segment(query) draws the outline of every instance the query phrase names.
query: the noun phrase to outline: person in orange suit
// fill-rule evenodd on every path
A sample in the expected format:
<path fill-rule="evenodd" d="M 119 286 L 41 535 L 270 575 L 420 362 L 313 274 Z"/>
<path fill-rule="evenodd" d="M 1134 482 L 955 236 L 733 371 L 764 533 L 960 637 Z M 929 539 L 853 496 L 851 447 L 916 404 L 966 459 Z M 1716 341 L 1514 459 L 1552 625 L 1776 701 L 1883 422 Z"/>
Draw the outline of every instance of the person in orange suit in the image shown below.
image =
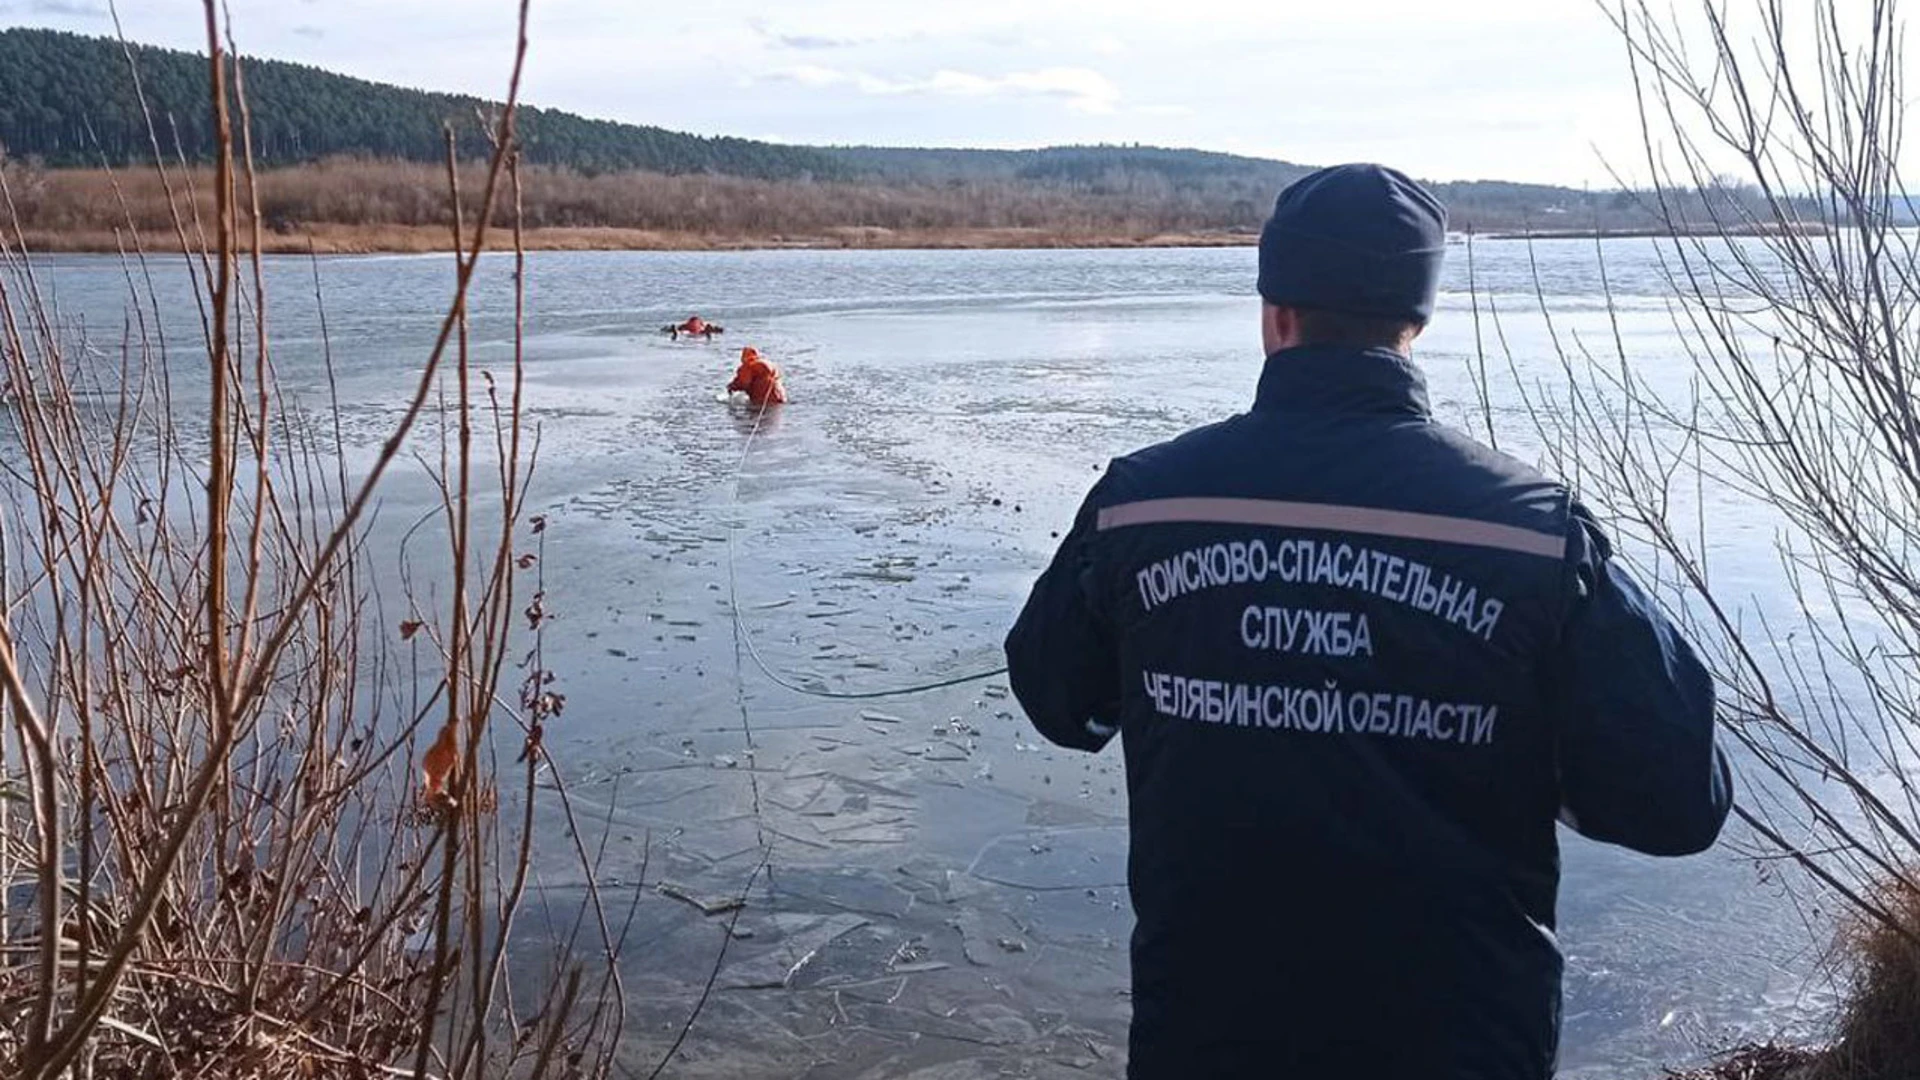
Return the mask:
<path fill-rule="evenodd" d="M 785 403 L 787 399 L 778 369 L 762 358 L 754 347 L 746 347 L 742 349 L 740 365 L 732 381 L 727 388 L 728 393 L 745 392 L 753 405 L 760 406 Z"/>

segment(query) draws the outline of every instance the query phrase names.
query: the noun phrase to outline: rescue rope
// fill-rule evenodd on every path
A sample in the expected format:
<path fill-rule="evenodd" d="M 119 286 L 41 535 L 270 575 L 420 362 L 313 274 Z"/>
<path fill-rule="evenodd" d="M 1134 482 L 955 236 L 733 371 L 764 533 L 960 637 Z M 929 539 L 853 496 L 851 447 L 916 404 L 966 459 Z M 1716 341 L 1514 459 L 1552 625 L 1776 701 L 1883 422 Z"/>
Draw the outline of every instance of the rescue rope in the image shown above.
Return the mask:
<path fill-rule="evenodd" d="M 757 668 L 774 684 L 793 693 L 816 698 L 834 700 L 870 700 L 919 694 L 985 680 L 1007 674 L 1007 668 L 1003 666 L 988 670 L 890 689 L 865 691 L 834 691 L 805 686 L 777 672 L 762 656 L 743 615 L 738 596 L 736 565 L 736 534 L 743 524 L 732 520 L 727 527 L 727 553 L 728 605 L 738 639 Z M 740 482 L 768 406 L 755 406 L 754 421 L 743 444 L 740 457 L 732 476 L 732 505 L 738 509 Z"/>

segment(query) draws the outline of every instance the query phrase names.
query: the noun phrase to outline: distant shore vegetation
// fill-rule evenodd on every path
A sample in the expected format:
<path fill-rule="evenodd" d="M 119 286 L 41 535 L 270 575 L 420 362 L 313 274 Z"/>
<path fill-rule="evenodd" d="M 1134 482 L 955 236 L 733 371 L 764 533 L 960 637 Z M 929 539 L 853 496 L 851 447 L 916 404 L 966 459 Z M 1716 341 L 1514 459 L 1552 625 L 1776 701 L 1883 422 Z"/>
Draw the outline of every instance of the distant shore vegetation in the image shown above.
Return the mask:
<path fill-rule="evenodd" d="M 525 166 L 520 213 L 528 248 L 543 250 L 720 250 L 782 248 L 1033 248 L 1250 245 L 1256 241 L 1260 217 L 1200 195 L 1141 181 L 1077 189 L 995 178 L 956 183 L 788 180 L 633 171 L 592 175 L 559 166 Z M 339 158 L 258 171 L 263 251 L 277 253 L 429 252 L 449 250 L 453 215 L 444 167 L 406 161 Z M 0 180 L 10 195 L 24 246 L 43 252 L 116 252 L 133 236 L 170 228 L 176 212 L 206 220 L 214 214 L 211 168 L 189 168 L 166 185 L 152 169 L 55 169 L 17 160 L 0 162 Z M 1665 234 L 1629 207 L 1588 221 L 1483 214 L 1476 229 L 1487 238 Z M 481 164 L 461 166 L 463 192 L 480 192 Z M 511 224 L 515 208 L 497 207 L 496 224 Z M 477 194 L 469 194 L 465 215 L 478 213 Z"/>

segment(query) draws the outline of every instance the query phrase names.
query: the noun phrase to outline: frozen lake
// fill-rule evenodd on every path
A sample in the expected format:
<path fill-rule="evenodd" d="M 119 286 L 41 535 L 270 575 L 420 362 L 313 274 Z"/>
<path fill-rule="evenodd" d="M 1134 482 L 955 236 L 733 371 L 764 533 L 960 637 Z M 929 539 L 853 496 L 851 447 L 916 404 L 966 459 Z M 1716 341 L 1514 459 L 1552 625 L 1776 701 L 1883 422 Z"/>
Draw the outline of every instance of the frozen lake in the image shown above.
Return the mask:
<path fill-rule="evenodd" d="M 649 886 L 665 878 L 705 896 L 739 892 L 770 849 L 709 1007 L 670 1076 L 1122 1076 L 1127 1005 L 1124 784 L 1117 746 L 1094 758 L 1043 745 L 995 679 L 890 701 L 834 702 L 793 694 L 764 676 L 735 634 L 730 595 L 759 654 L 786 679 L 837 691 L 881 690 L 989 669 L 1027 586 L 1107 458 L 1247 407 L 1261 363 L 1251 249 L 1021 252 L 552 253 L 529 256 L 528 405 L 543 440 L 531 511 L 547 514 L 548 659 L 569 702 L 547 736 L 584 817 L 613 824 L 606 875 L 631 891 L 650 836 Z M 1827 1001 L 1813 968 L 1820 947 L 1778 887 L 1729 854 L 1663 862 L 1597 846 L 1566 833 L 1559 927 L 1567 965 L 1563 1076 L 1647 1076 L 1734 1039 L 1800 1029 Z M 322 259 L 318 268 L 350 442 L 369 449 L 385 431 L 424 356 L 452 281 L 450 258 Z M 651 1068 L 705 982 L 725 921 L 649 892 L 624 963 L 633 1062 Z M 1607 242 L 1607 268 L 1631 354 L 1657 376 L 1687 377 L 1648 240 Z M 1441 312 L 1417 349 L 1440 418 L 1479 425 L 1464 251 L 1456 248 Z M 311 263 L 272 260 L 274 354 L 284 384 L 316 405 L 325 399 Z M 1510 241 L 1477 246 L 1477 287 L 1498 306 L 1523 378 L 1557 369 L 1537 312 L 1528 249 Z M 39 264 L 65 316 L 84 319 L 102 345 L 117 343 L 128 294 L 117 259 L 73 256 Z M 1590 241 L 1537 244 L 1538 275 L 1560 332 L 1609 333 Z M 713 400 L 748 343 L 784 368 L 792 404 L 760 423 Z M 1720 580 L 1764 588 L 1776 565 L 1766 524 L 1736 512 L 1717 536 Z M 508 264 L 499 258 L 482 267 L 472 332 L 483 366 L 504 366 L 512 323 Z M 1530 457 L 1528 425 L 1500 361 L 1491 408 L 1504 447 Z M 158 268 L 162 318 L 181 335 L 198 331 L 178 266 Z M 430 492 L 403 475 L 381 511 L 389 526 L 413 520 Z M 713 342 L 667 341 L 656 328 L 696 312 L 729 328 Z M 1219 917 L 1264 932 L 1249 898 L 1222 897 Z M 548 902 L 565 904 L 578 886 L 544 880 Z M 784 989 L 763 987 L 809 956 Z"/>

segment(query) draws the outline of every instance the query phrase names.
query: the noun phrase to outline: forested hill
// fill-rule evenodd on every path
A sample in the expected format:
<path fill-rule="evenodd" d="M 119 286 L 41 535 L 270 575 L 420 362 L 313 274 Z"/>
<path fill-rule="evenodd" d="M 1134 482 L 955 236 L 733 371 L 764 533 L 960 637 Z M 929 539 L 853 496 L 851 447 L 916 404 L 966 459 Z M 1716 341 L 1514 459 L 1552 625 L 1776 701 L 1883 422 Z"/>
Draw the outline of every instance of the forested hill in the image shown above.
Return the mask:
<path fill-rule="evenodd" d="M 771 180 L 864 178 L 930 184 L 960 181 L 1025 181 L 1065 187 L 1112 183 L 1115 170 L 1151 175 L 1176 188 L 1244 187 L 1267 195 L 1307 170 L 1288 163 L 1206 152 L 1145 147 L 1071 147 L 1014 151 L 792 146 L 728 137 L 711 138 L 527 107 L 520 113 L 519 130 L 530 161 L 597 173 L 640 169 L 674 174 L 707 173 Z M 498 108 L 483 99 L 400 88 L 284 61 L 248 59 L 243 72 L 253 119 L 256 157 L 269 167 L 345 155 L 434 162 L 444 157 L 443 124 L 454 123 L 468 157 L 485 152 L 478 116 Z M 126 54 L 118 41 L 38 29 L 0 30 L 0 143 L 12 157 L 36 158 L 55 168 L 127 163 L 151 155 L 151 145 Z M 211 132 L 203 104 L 208 79 L 203 55 L 136 45 L 132 55 L 165 151 L 172 153 L 175 128 L 184 154 L 200 161 L 212 153 Z"/>
<path fill-rule="evenodd" d="M 953 227 L 1049 227 L 1069 218 L 1085 229 L 1244 233 L 1258 229 L 1278 191 L 1308 170 L 1306 165 L 1213 152 L 1133 146 L 1097 146 L 1007 150 L 795 146 L 729 137 L 707 137 L 529 107 L 520 112 L 518 128 L 527 161 L 590 178 L 639 171 L 699 179 L 675 190 L 687 206 L 621 214 L 602 200 L 569 207 L 565 220 L 581 225 L 628 224 L 679 231 L 717 227 L 714 206 L 732 210 L 741 199 L 755 204 L 769 231 L 792 226 L 797 202 L 826 200 L 817 216 L 848 227 L 915 227 L 930 215 Z M 443 128 L 453 124 L 464 160 L 487 154 L 482 116 L 497 111 L 497 102 L 375 83 L 285 61 L 248 59 L 243 67 L 257 161 L 268 169 L 342 157 L 433 163 L 444 158 Z M 57 170 L 148 160 L 153 147 L 122 43 L 45 29 L 0 29 L 0 157 Z M 1577 227 L 1643 229 L 1651 220 L 1631 195 L 1489 181 L 1435 185 L 1459 228 Z M 163 153 L 203 163 L 213 153 L 204 56 L 149 46 L 130 47 Z M 736 181 L 773 182 L 775 190 L 728 187 Z"/>
<path fill-rule="evenodd" d="M 444 157 L 443 124 L 454 123 L 464 157 L 486 152 L 480 114 L 498 107 L 478 98 L 404 89 L 284 61 L 248 59 L 243 67 L 257 158 L 269 167 L 344 155 L 436 162 Z M 10 156 L 36 158 L 58 168 L 121 164 L 150 157 L 151 145 L 126 55 L 118 41 L 22 27 L 0 31 L 0 144 Z M 517 120 L 528 160 L 596 173 L 640 169 L 672 173 L 715 173 L 765 179 L 845 176 L 847 167 L 815 149 L 724 137 L 701 137 L 652 127 L 589 119 L 554 110 L 525 107 Z M 212 152 L 212 131 L 204 104 L 209 79 L 204 55 L 136 45 L 132 55 L 164 150 L 173 153 L 175 136 L 187 158 L 204 161 Z"/>
<path fill-rule="evenodd" d="M 1098 182 L 1114 166 L 1159 173 L 1178 183 L 1202 183 L 1246 179 L 1276 190 L 1312 169 L 1288 162 L 1207 151 L 1139 146 L 1064 146 L 1029 150 L 940 149 L 871 147 L 832 147 L 825 152 L 860 172 L 914 181 L 937 182 L 953 179 L 976 180 L 1020 180 L 1070 184 Z"/>
<path fill-rule="evenodd" d="M 1287 184 L 1311 171 L 1311 167 L 1287 162 L 1199 150 L 1133 146 L 1065 146 L 1026 150 L 1011 150 L 836 147 L 824 151 L 863 176 L 894 182 L 933 185 L 1000 183 L 1186 204 L 1191 208 L 1204 204 L 1224 220 L 1255 228 L 1271 207 L 1272 200 Z"/>

